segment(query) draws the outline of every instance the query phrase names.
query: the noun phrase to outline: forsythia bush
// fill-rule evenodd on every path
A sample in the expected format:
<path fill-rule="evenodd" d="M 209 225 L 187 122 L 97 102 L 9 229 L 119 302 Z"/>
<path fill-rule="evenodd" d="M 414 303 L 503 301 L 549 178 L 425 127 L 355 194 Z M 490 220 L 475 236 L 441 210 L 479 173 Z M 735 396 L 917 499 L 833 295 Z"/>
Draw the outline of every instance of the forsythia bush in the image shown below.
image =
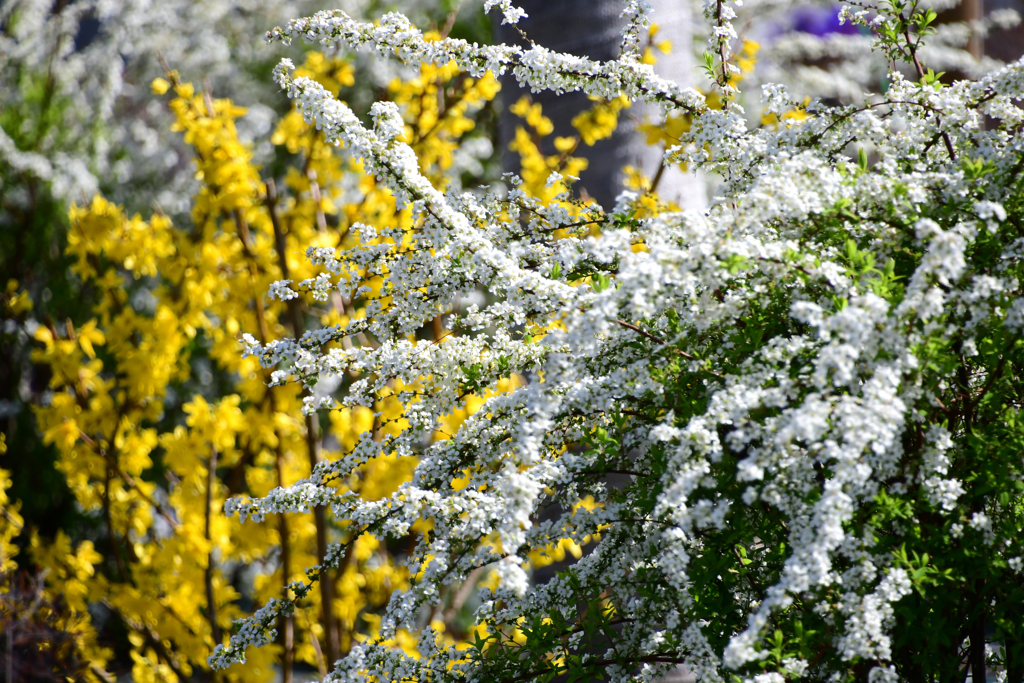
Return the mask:
<path fill-rule="evenodd" d="M 295 385 L 274 387 L 255 359 L 240 358 L 238 335 L 254 335 L 265 342 L 283 335 L 301 337 L 310 317 L 327 326 L 365 317 L 367 302 L 383 297 L 379 275 L 363 271 L 357 276 L 377 293 L 359 300 L 334 295 L 315 311 L 291 302 L 265 304 L 263 292 L 277 279 L 316 277 L 302 253 L 307 244 L 331 250 L 352 246 L 360 225 L 411 230 L 413 212 L 397 205 L 390 190 L 362 172 L 360 162 L 339 156 L 297 112 L 285 116 L 272 137 L 293 156 L 281 193 L 251 162 L 252 152 L 239 141 L 234 122 L 246 110 L 182 83 L 174 73 L 153 83 L 154 93 L 168 97 L 179 130 L 194 152 L 200 184 L 188 225 L 175 225 L 159 211 L 147 219 L 130 215 L 98 196 L 85 206 L 72 208 L 68 253 L 74 257 L 74 273 L 98 296 L 95 317 L 84 324 L 39 327 L 34 360 L 51 368 L 52 400 L 36 410 L 41 432 L 60 451 L 59 467 L 82 510 L 102 515 L 108 570 L 90 540 L 73 547 L 63 531 L 52 546 L 31 538 L 32 563 L 43 570 L 46 595 L 63 595 L 78 658 L 92 665 L 82 675 L 93 680 L 109 678 L 102 668 L 113 653 L 98 647 L 87 604 L 100 605 L 127 627 L 135 680 L 186 680 L 205 668 L 207 656 L 240 615 L 240 588 L 262 603 L 293 598 L 289 585 L 324 558 L 329 540 L 345 539 L 351 547 L 321 591 L 284 621 L 277 647 L 255 653 L 247 664 L 226 674 L 231 680 L 270 680 L 275 662 L 290 676 L 293 660 L 316 665 L 322 670 L 356 642 L 379 635 L 379 613 L 393 590 L 409 586 L 409 573 L 393 559 L 404 550 L 362 533 L 357 539 L 345 522 L 282 513 L 258 525 L 242 525 L 224 515 L 224 499 L 242 493 L 259 497 L 308 477 L 315 463 L 337 459 L 365 433 L 376 439 L 399 433 L 405 423 L 393 388 L 381 388 L 373 405 L 334 413 L 322 428 L 315 416 L 300 416 L 304 393 Z M 424 66 L 415 80 L 393 82 L 390 94 L 404 109 L 406 135 L 423 160 L 421 171 L 442 183 L 452 164 L 452 152 L 475 127 L 471 115 L 494 97 L 499 87 L 494 77 L 468 78 L 453 66 Z M 332 487 L 374 500 L 390 496 L 412 471 L 413 459 L 383 454 Z M 337 92 L 354 81 L 349 63 L 310 52 L 301 72 Z M 23 525 L 14 506 L 0 524 L 4 578 L 15 568 L 13 539 Z M 180 418 L 164 412 L 169 393 L 195 392 Z M 469 395 L 461 413 L 449 416 L 450 431 L 481 401 Z M 399 632 L 392 641 L 414 652 L 414 640 Z"/>
<path fill-rule="evenodd" d="M 529 88 L 587 92 L 612 109 L 625 99 L 657 103 L 676 124 L 668 159 L 722 176 L 717 200 L 707 213 L 643 211 L 638 194 L 625 193 L 611 211 L 573 199 L 562 172 L 549 174 L 556 202 L 536 198 L 515 178 L 507 193 L 446 191 L 424 172 L 400 110 L 392 101 L 375 103 L 369 128 L 327 89 L 283 60 L 274 75 L 306 120 L 392 191 L 409 222 L 351 225 L 359 240 L 337 248 L 309 242 L 316 278 L 286 278 L 269 288 L 276 300 L 364 301 L 366 313 L 296 336 L 245 336 L 246 356 L 273 370 L 273 387 L 305 387 L 304 415 L 374 408 L 386 389 L 404 406 L 402 431 L 361 433 L 341 457 L 318 463 L 310 476 L 257 498 L 232 497 L 225 507 L 248 525 L 329 506 L 347 533 L 284 601 L 267 602 L 210 659 L 217 669 L 246 661 L 246 647 L 273 642 L 279 624 L 343 564 L 363 537 L 400 539 L 421 528 L 404 563 L 411 579 L 391 596 L 374 637 L 355 645 L 329 676 L 336 681 L 652 680 L 681 665 L 705 681 L 981 681 L 991 669 L 1012 683 L 1024 680 L 1024 472 L 1020 390 L 1024 368 L 1024 305 L 1021 282 L 1024 63 L 1011 64 L 972 82 L 943 83 L 920 57 L 937 15 L 913 0 L 844 9 L 842 17 L 875 32 L 874 46 L 891 66 L 888 90 L 859 106 L 796 102 L 781 85 L 764 85 L 762 125 L 751 127 L 737 97 L 733 2 L 705 3 L 711 34 L 704 67 L 716 84 L 714 98 L 658 78 L 640 55 L 645 2 L 629 2 L 621 57 L 602 64 L 538 47 L 488 46 L 428 38 L 396 13 L 371 26 L 335 10 L 292 22 L 269 37 L 390 54 L 411 65 L 457 65 L 475 77 L 510 71 Z M 385 453 L 417 460 L 409 481 L 375 500 L 339 487 Z M 469 641 L 456 645 L 429 621 L 483 575 Z M 467 395 L 521 377 L 509 393 L 495 392 L 447 439 L 432 436 Z M 556 547 L 585 548 L 544 584 L 530 583 L 530 554 Z M 340 392 L 320 390 L 323 381 L 346 373 L 356 378 Z M 513 24 L 524 14 L 508 0 L 488 0 Z M 393 647 L 394 637 L 420 629 L 415 651 Z M 453 333 L 425 338 L 421 331 L 439 316 Z M 542 120 L 524 103 L 522 113 L 539 133 Z M 480 288 L 490 294 L 480 305 L 462 306 Z"/>
<path fill-rule="evenodd" d="M 361 434 L 397 434 L 405 423 L 393 387 L 380 390 L 373 407 L 334 412 L 322 430 L 316 417 L 296 418 L 303 395 L 295 386 L 267 388 L 270 378 L 254 359 L 240 359 L 238 337 L 249 332 L 264 341 L 280 335 L 301 335 L 310 317 L 328 326 L 365 316 L 365 301 L 332 296 L 321 310 L 264 301 L 263 291 L 279 277 L 308 278 L 316 273 L 301 256 L 304 243 L 342 249 L 355 245 L 355 225 L 412 229 L 412 211 L 396 207 L 391 191 L 365 175 L 359 162 L 339 156 L 296 110 L 282 118 L 271 140 L 296 161 L 284 171 L 282 197 L 272 180 L 263 181 L 234 125 L 245 109 L 195 89 L 172 73 L 152 83 L 154 97 L 168 97 L 176 128 L 194 152 L 199 189 L 188 224 L 176 225 L 159 211 L 146 220 L 98 196 L 84 206 L 72 206 L 68 249 L 74 275 L 98 301 L 94 318 L 77 327 L 70 321 L 36 329 L 33 361 L 49 369 L 52 398 L 35 412 L 43 439 L 59 451 L 58 467 L 84 514 L 100 518 L 103 538 L 77 542 L 61 529 L 52 543 L 31 530 L 29 566 L 42 571 L 30 590 L 17 585 L 14 540 L 25 530 L 15 502 L 2 526 L 4 589 L 14 610 L 40 596 L 53 603 L 50 631 L 35 631 L 17 619 L 9 625 L 25 634 L 11 660 L 22 677 L 49 671 L 104 681 L 126 657 L 101 643 L 88 605 L 124 625 L 135 680 L 180 680 L 202 675 L 210 649 L 224 638 L 245 599 L 260 603 L 293 597 L 288 586 L 326 556 L 328 540 L 349 539 L 344 523 L 282 514 L 255 527 L 223 516 L 224 499 L 242 492 L 256 497 L 309 476 L 314 461 L 332 460 L 351 449 Z M 288 681 L 295 663 L 314 665 L 322 671 L 356 642 L 379 635 L 379 613 L 393 590 L 408 587 L 409 573 L 395 562 L 406 543 L 391 544 L 361 534 L 331 581 L 281 623 L 277 643 L 221 677 L 236 680 L 267 680 L 277 665 Z M 393 81 L 388 94 L 404 113 L 405 135 L 419 157 L 422 171 L 438 184 L 453 182 L 453 152 L 476 127 L 472 116 L 494 97 L 499 87 L 492 74 L 470 79 L 453 64 L 421 67 L 416 78 Z M 517 145 L 528 186 L 547 204 L 560 192 L 546 180 L 553 170 L 575 175 L 587 164 L 570 153 L 613 133 L 622 104 L 600 101 L 577 121 L 578 136 L 558 139 L 562 154 L 546 158 L 536 143 L 552 129 L 538 107 L 525 98 L 515 106 L 526 123 Z M 391 494 L 411 473 L 413 459 L 382 455 L 336 487 L 375 500 Z M 353 85 L 354 71 L 350 63 L 312 52 L 300 72 L 337 93 Z M 511 390 L 522 378 L 509 377 L 469 395 L 441 421 L 431 439 L 448 439 L 488 396 Z M 431 619 L 432 625 L 464 638 L 467 592 Z M 530 554 L 536 568 L 582 553 L 575 541 L 566 539 Z M 4 303 L 11 316 L 28 313 L 32 301 L 11 282 Z M 415 638 L 399 631 L 391 642 L 415 653 Z M 449 334 L 438 317 L 429 328 L 436 339 Z M 379 289 L 382 278 L 360 271 L 360 280 Z M 35 646 L 43 656 L 26 655 Z"/>

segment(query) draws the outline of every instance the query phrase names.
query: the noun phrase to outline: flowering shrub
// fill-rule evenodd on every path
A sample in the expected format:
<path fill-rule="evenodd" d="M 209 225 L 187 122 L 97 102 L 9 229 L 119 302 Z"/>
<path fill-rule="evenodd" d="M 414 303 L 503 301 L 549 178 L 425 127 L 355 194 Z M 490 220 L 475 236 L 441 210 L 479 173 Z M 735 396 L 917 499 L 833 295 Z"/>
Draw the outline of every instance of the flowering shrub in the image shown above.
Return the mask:
<path fill-rule="evenodd" d="M 45 624 L 62 627 L 62 661 L 83 662 L 81 676 L 93 681 L 108 678 L 115 652 L 98 640 L 89 605 L 125 627 L 133 680 L 182 680 L 202 673 L 209 650 L 222 641 L 244 598 L 272 604 L 290 598 L 289 585 L 303 576 L 303 569 L 329 558 L 340 564 L 309 603 L 283 622 L 278 642 L 223 678 L 234 680 L 268 680 L 278 666 L 290 681 L 293 662 L 325 667 L 356 642 L 378 635 L 378 615 L 393 589 L 408 587 L 409 575 L 393 559 L 405 551 L 362 533 L 357 540 L 324 516 L 277 515 L 260 525 L 241 525 L 223 514 L 223 499 L 241 493 L 257 496 L 306 478 L 317 461 L 337 459 L 361 434 L 399 433 L 404 410 L 391 389 L 382 389 L 372 407 L 336 413 L 321 427 L 315 415 L 300 418 L 302 394 L 298 386 L 272 387 L 255 359 L 239 357 L 237 335 L 300 336 L 311 319 L 330 325 L 365 316 L 364 302 L 334 295 L 323 309 L 310 310 L 295 300 L 267 303 L 262 293 L 278 278 L 316 281 L 315 269 L 301 258 L 300 244 L 331 250 L 354 242 L 353 225 L 412 227 L 412 210 L 397 205 L 390 191 L 363 174 L 358 162 L 339 157 L 296 112 L 283 117 L 271 139 L 292 156 L 280 187 L 262 178 L 234 123 L 246 110 L 169 75 L 153 82 L 154 95 L 166 98 L 177 130 L 194 152 L 199 185 L 189 219 L 180 224 L 158 211 L 146 221 L 99 196 L 84 206 L 72 206 L 68 251 L 75 275 L 98 297 L 93 317 L 85 323 L 39 326 L 33 360 L 50 370 L 51 399 L 34 411 L 44 440 L 59 452 L 57 466 L 83 512 L 102 520 L 100 539 L 77 542 L 62 530 L 52 544 L 31 533 L 29 557 L 42 572 L 32 587 L 62 609 Z M 453 67 L 424 65 L 415 79 L 392 81 L 388 92 L 406 117 L 395 122 L 421 156 L 420 171 L 441 182 L 456 172 L 457 146 L 473 144 L 474 116 L 498 93 L 494 77 L 468 78 Z M 411 459 L 380 456 L 334 487 L 373 500 L 388 496 L 411 474 Z M 25 589 L 13 573 L 23 522 L 16 503 L 0 520 L 0 586 L 16 614 Z M 338 93 L 354 84 L 352 63 L 312 52 L 299 72 Z M 32 308 L 27 296 L 9 291 L 2 303 L 13 312 Z M 356 540 L 344 557 L 329 555 L 328 540 Z M 449 416 L 450 431 L 480 403 L 468 395 L 461 414 Z M 8 473 L 0 469 L 0 504 L 7 506 Z M 414 652 L 412 636 L 399 632 L 391 641 Z M 30 629 L 19 621 L 12 626 L 28 638 Z M 378 281 L 371 273 L 359 272 L 371 287 Z M 348 188 L 342 179 L 355 177 L 359 184 Z M 74 669 L 53 662 L 67 676 Z"/>
<path fill-rule="evenodd" d="M 250 524 L 328 504 L 348 535 L 291 588 L 296 598 L 266 604 L 210 657 L 215 668 L 244 660 L 246 647 L 272 641 L 276 623 L 368 534 L 395 539 L 424 528 L 407 559 L 410 582 L 393 593 L 377 633 L 338 662 L 329 678 L 339 681 L 649 680 L 682 664 L 702 680 L 774 683 L 788 679 L 894 681 L 982 680 L 991 665 L 1015 683 L 1024 679 L 1024 563 L 1020 547 L 1024 510 L 1020 390 L 1024 368 L 1022 149 L 1024 63 L 1017 62 L 972 81 L 943 86 L 920 56 L 936 15 L 912 0 L 844 10 L 843 18 L 875 30 L 874 48 L 891 64 L 913 69 L 913 79 L 893 67 L 887 92 L 861 105 L 830 107 L 812 100 L 799 116 L 783 117 L 798 104 L 781 85 L 762 88 L 767 125 L 750 129 L 735 92 L 733 5 L 725 1 L 704 5 L 712 30 L 705 64 L 722 106 L 710 108 L 704 95 L 658 78 L 632 47 L 645 20 L 644 3 L 633 0 L 621 58 L 604 64 L 547 50 L 428 39 L 397 13 L 371 26 L 335 10 L 292 22 L 269 37 L 372 50 L 412 64 L 457 65 L 475 77 L 510 71 L 526 86 L 648 101 L 690 120 L 668 157 L 725 178 L 708 213 L 638 212 L 639 197 L 626 193 L 611 211 L 571 199 L 566 177 L 548 181 L 565 191 L 549 204 L 530 196 L 514 180 L 508 193 L 442 191 L 423 173 L 395 103 L 376 103 L 369 128 L 323 86 L 282 61 L 274 75 L 305 119 L 391 190 L 410 221 L 351 227 L 360 241 L 335 247 L 311 244 L 307 254 L 317 276 L 280 282 L 270 290 L 280 300 L 341 298 L 365 303 L 366 315 L 311 330 L 299 339 L 246 337 L 246 354 L 273 371 L 273 386 L 305 385 L 304 412 L 372 410 L 386 388 L 405 406 L 402 431 L 359 434 L 343 457 L 319 463 L 309 477 L 259 498 L 231 498 L 226 508 Z M 336 486 L 384 454 L 418 458 L 411 480 L 372 500 Z M 470 642 L 456 646 L 427 624 L 463 588 L 484 574 Z M 464 396 L 521 376 L 510 393 L 494 393 L 445 440 L 432 438 Z M 530 585 L 530 553 L 566 546 L 586 549 L 543 585 Z M 415 334 L 440 315 L 456 334 L 424 339 Z M 338 398 L 318 389 L 325 380 L 345 374 L 356 378 Z M 389 639 L 423 626 L 415 653 L 393 647 Z M 494 1 L 508 23 L 522 17 L 509 0 Z M 482 305 L 460 306 L 481 287 L 492 295 Z"/>

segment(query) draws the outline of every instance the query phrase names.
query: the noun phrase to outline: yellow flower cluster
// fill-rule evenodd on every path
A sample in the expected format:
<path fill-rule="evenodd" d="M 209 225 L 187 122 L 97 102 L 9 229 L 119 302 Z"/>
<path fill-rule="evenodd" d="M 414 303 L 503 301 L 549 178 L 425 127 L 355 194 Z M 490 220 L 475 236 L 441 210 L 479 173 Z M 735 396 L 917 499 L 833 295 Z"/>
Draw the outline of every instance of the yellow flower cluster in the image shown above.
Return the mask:
<path fill-rule="evenodd" d="M 594 99 L 595 104 L 588 110 L 582 112 L 573 118 L 572 124 L 577 130 L 583 142 L 588 146 L 592 146 L 598 141 L 610 137 L 614 132 L 618 124 L 620 112 L 631 104 L 623 94 L 611 100 Z"/>
<path fill-rule="evenodd" d="M 106 538 L 74 546 L 64 533 L 49 542 L 32 535 L 32 561 L 46 573 L 46 590 L 64 593 L 81 657 L 92 663 L 89 675 L 102 680 L 109 653 L 97 648 L 87 604 L 102 604 L 127 626 L 135 681 L 174 681 L 202 671 L 214 644 L 223 640 L 240 612 L 238 582 L 248 575 L 258 602 L 290 595 L 286 586 L 320 561 L 319 533 L 344 541 L 348 532 L 343 521 L 318 529 L 321 520 L 297 514 L 243 525 L 223 514 L 224 499 L 234 495 L 260 496 L 309 475 L 312 462 L 346 453 L 361 433 L 401 430 L 403 408 L 394 395 L 380 395 L 377 417 L 368 409 L 334 411 L 324 429 L 301 417 L 302 390 L 294 385 L 268 388 L 268 376 L 253 358 L 242 359 L 238 339 L 245 332 L 263 340 L 301 334 L 307 314 L 328 325 L 364 315 L 361 304 L 335 296 L 324 309 L 304 311 L 293 302 L 266 301 L 265 292 L 278 279 L 301 280 L 315 275 L 303 254 L 308 246 L 344 249 L 352 245 L 351 224 L 412 227 L 409 209 L 398 210 L 390 192 L 361 172 L 360 164 L 340 156 L 294 111 L 283 117 L 271 140 L 294 157 L 280 194 L 253 163 L 251 150 L 239 141 L 235 122 L 246 110 L 190 86 L 171 73 L 153 83 L 154 94 L 168 96 L 176 127 L 194 152 L 198 187 L 188 225 L 178 226 L 158 211 L 148 218 L 128 215 L 102 197 L 72 208 L 67 253 L 75 259 L 73 270 L 98 296 L 93 318 L 76 328 L 71 322 L 38 328 L 33 360 L 51 368 L 52 401 L 36 410 L 40 430 L 59 453 L 58 466 L 82 510 L 101 519 Z M 323 593 L 312 592 L 291 623 L 282 625 L 279 645 L 250 652 L 246 664 L 218 675 L 231 680 L 270 680 L 273 665 L 304 661 L 320 668 L 359 639 L 376 637 L 379 608 L 410 579 L 375 537 L 360 537 Z M 448 66 L 423 68 L 417 78 L 392 83 L 389 91 L 406 115 L 406 133 L 427 172 L 442 183 L 459 141 L 475 126 L 470 114 L 495 96 L 499 83 L 491 76 L 474 80 Z M 410 476 L 414 462 L 383 453 L 349 481 L 336 483 L 372 499 L 388 495 Z M 22 531 L 17 505 L 6 500 L 7 474 L 0 471 L 0 569 L 6 574 L 15 567 L 13 538 Z M 301 70 L 336 92 L 353 83 L 353 69 L 346 61 L 311 52 Z M 16 283 L 8 285 L 5 301 L 10 308 L 22 305 Z M 355 192 L 343 189 L 343 177 L 356 171 L 360 180 Z M 414 652 L 415 638 L 402 633 L 397 644 Z"/>
<path fill-rule="evenodd" d="M 405 139 L 414 149 L 419 160 L 421 171 L 435 182 L 441 181 L 444 173 L 451 167 L 455 143 L 475 128 L 475 121 L 466 114 L 483 106 L 497 95 L 500 84 L 490 71 L 477 80 L 462 74 L 452 62 L 444 66 L 422 65 L 419 76 L 405 81 L 397 79 L 390 84 L 392 99 L 401 107 L 406 124 Z"/>
<path fill-rule="evenodd" d="M 20 504 L 9 499 L 7 491 L 12 485 L 9 471 L 0 469 L 0 514 L 0 581 L 5 581 L 8 575 L 18 567 L 14 559 L 18 552 L 17 546 L 12 543 L 12 539 L 19 535 L 24 525 L 24 520 L 19 514 Z M 7 448 L 5 435 L 0 434 L 0 454 L 6 453 Z M 6 583 L 0 583 L 0 588 L 6 588 Z"/>
<path fill-rule="evenodd" d="M 555 138 L 554 144 L 557 154 L 545 156 L 541 149 L 542 139 L 553 132 L 554 127 L 550 119 L 543 115 L 541 106 L 525 95 L 510 107 L 510 111 L 524 121 L 526 126 L 517 126 L 515 136 L 508 148 L 519 155 L 523 182 L 522 190 L 546 204 L 555 201 L 555 197 L 566 190 L 563 183 L 548 184 L 549 177 L 556 172 L 564 176 L 576 177 L 589 166 L 587 159 L 573 156 L 580 144 L 581 136 Z M 587 134 L 596 140 L 597 131 L 586 128 Z M 589 124 L 589 119 L 582 122 L 585 127 Z"/>
<path fill-rule="evenodd" d="M 660 30 L 660 26 L 656 23 L 651 23 L 648 32 L 647 44 L 644 49 L 642 57 L 643 63 L 652 65 L 656 63 L 656 58 L 654 51 L 656 50 L 665 54 L 670 54 L 673 49 L 673 43 L 669 40 L 658 40 L 657 35 Z"/>
<path fill-rule="evenodd" d="M 50 586 L 61 586 L 60 590 L 35 591 L 31 598 L 31 605 L 20 614 L 15 594 L 18 589 L 12 580 L 19 565 L 14 561 L 19 549 L 12 541 L 23 532 L 25 522 L 19 513 L 20 503 L 9 498 L 7 491 L 12 485 L 9 471 L 0 469 L 0 594 L 12 600 L 0 600 L 0 624 L 14 631 L 12 620 L 31 620 L 45 624 L 56 631 L 71 636 L 76 652 L 66 659 L 89 663 L 91 668 L 82 673 L 90 680 L 95 680 L 112 655 L 110 650 L 99 645 L 97 633 L 91 622 L 87 607 L 93 596 L 88 580 L 94 577 L 95 565 L 102 559 L 90 541 L 84 541 L 74 548 L 64 531 L 59 531 L 56 540 L 44 548 L 37 533 L 31 532 L 29 550 L 30 562 L 42 568 L 42 575 Z M 7 451 L 6 438 L 0 434 L 0 455 Z M 57 647 L 51 643 L 42 643 L 42 647 Z M 30 628 L 30 624 L 22 623 L 20 629 Z"/>
<path fill-rule="evenodd" d="M 9 279 L 2 297 L 2 308 L 5 318 L 9 317 L 13 318 L 18 317 L 32 308 L 32 302 L 27 292 L 23 290 L 19 291 L 19 284 L 17 280 Z"/>

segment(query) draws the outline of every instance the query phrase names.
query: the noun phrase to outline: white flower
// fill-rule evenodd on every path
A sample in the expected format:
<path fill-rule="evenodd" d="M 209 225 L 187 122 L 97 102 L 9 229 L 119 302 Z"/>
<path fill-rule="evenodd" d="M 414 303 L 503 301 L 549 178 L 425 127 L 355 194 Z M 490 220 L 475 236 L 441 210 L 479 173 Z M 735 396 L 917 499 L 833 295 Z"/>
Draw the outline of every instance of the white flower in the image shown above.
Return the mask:
<path fill-rule="evenodd" d="M 299 297 L 298 293 L 291 289 L 292 280 L 280 280 L 271 284 L 268 295 L 272 299 L 276 299 L 282 301 L 286 301 Z"/>
<path fill-rule="evenodd" d="M 900 680 L 894 666 L 891 665 L 887 666 L 876 666 L 871 669 L 869 673 L 869 683 L 896 683 Z"/>
<path fill-rule="evenodd" d="M 511 0 L 485 0 L 484 7 L 485 12 L 489 12 L 493 7 L 498 6 L 501 10 L 503 18 L 502 24 L 517 24 L 523 18 L 529 17 L 523 9 L 511 5 Z"/>
<path fill-rule="evenodd" d="M 783 660 L 782 664 L 784 668 L 797 678 L 802 678 L 809 666 L 808 662 L 804 659 L 793 657 L 788 657 Z"/>

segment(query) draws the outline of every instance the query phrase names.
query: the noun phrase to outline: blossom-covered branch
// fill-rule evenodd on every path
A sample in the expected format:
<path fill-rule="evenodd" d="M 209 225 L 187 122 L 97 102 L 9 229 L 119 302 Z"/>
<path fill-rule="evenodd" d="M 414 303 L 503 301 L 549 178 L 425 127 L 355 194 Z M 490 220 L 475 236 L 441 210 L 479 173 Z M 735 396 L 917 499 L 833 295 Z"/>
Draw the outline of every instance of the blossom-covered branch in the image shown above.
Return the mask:
<path fill-rule="evenodd" d="M 396 435 L 362 437 L 347 454 L 296 485 L 238 506 L 255 518 L 329 502 L 337 517 L 399 537 L 417 525 L 429 527 L 407 559 L 415 581 L 391 599 L 378 641 L 363 643 L 337 665 L 332 680 L 526 681 L 562 675 L 646 682 L 682 664 L 703 680 L 777 683 L 787 679 L 945 680 L 963 673 L 961 646 L 969 636 L 973 676 L 981 676 L 988 630 L 1002 634 L 1007 669 L 1023 675 L 1024 639 L 1017 622 L 1023 585 L 1017 552 L 1024 473 L 1015 444 L 1019 445 L 1024 315 L 1021 302 L 1024 151 L 1018 137 L 1024 65 L 1016 62 L 976 82 L 908 81 L 893 70 L 888 92 L 865 107 L 808 106 L 803 119 L 750 129 L 737 102 L 716 110 L 691 102 L 692 124 L 670 158 L 729 175 L 710 211 L 642 214 L 638 196 L 625 192 L 611 211 L 572 203 L 567 192 L 546 205 L 528 198 L 514 181 L 507 193 L 440 193 L 419 171 L 392 105 L 374 105 L 372 132 L 319 86 L 279 68 L 275 75 L 307 119 L 381 178 L 416 218 L 411 226 L 379 233 L 360 229 L 363 244 L 341 251 L 310 251 L 326 277 L 298 288 L 319 297 L 335 286 L 348 298 L 365 294 L 346 273 L 362 268 L 383 280 L 365 321 L 309 333 L 301 342 L 246 343 L 281 383 L 297 377 L 309 384 L 344 370 L 360 374 L 343 395 L 311 406 L 371 407 L 384 387 L 396 387 L 409 425 Z M 452 40 L 429 41 L 396 14 L 371 27 L 334 12 L 295 22 L 271 35 L 372 48 L 408 61 L 455 62 L 474 73 L 511 68 L 526 86 L 673 102 L 680 91 L 646 76 L 628 50 L 619 61 L 600 64 L 532 48 L 483 48 Z M 329 479 L 347 476 L 382 451 L 418 457 L 412 480 L 374 501 L 333 493 Z M 493 567 L 473 613 L 475 640 L 466 647 L 450 646 L 423 619 L 444 606 L 446 590 Z M 554 547 L 589 548 L 544 583 L 531 582 L 532 561 Z M 477 411 L 443 439 L 432 438 L 466 395 L 513 382 L 511 392 L 491 391 Z M 732 11 L 714 2 L 712 36 L 727 89 Z M 439 313 L 465 335 L 428 341 L 413 336 Z M 403 629 L 419 629 L 418 658 L 385 641 Z M 775 114 L 794 104 L 783 87 L 765 86 L 763 102 Z M 372 334 L 380 345 L 346 349 L 332 345 L 355 329 Z M 456 314 L 456 304 L 478 287 L 489 293 L 483 304 Z M 905 34 L 878 38 L 892 55 Z M 233 656 L 265 635 L 234 642 Z M 290 298 L 297 290 L 279 282 L 274 294 Z M 579 229 L 600 219 L 600 233 Z"/>

